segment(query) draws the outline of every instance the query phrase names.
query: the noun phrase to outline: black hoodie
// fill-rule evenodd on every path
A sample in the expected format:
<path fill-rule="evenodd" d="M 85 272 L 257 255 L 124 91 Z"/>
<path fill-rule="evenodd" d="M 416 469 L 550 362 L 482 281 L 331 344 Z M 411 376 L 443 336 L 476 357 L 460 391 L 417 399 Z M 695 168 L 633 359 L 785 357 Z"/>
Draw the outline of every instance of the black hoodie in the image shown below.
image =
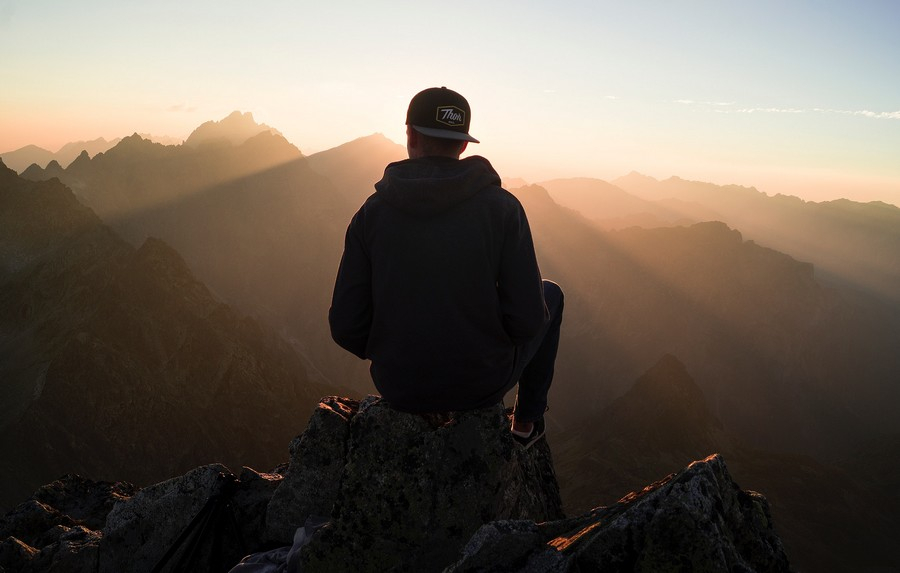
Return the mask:
<path fill-rule="evenodd" d="M 535 336 L 548 316 L 528 221 L 519 200 L 500 187 L 500 178 L 486 159 L 476 156 L 460 160 L 438 157 L 405 160 L 388 165 L 374 192 L 353 217 L 346 233 L 345 247 L 335 286 L 329 318 L 333 338 L 339 345 L 372 363 L 370 370 L 377 389 L 396 409 L 412 412 L 454 411 L 484 407 L 500 401 L 510 380 L 517 345 Z"/>

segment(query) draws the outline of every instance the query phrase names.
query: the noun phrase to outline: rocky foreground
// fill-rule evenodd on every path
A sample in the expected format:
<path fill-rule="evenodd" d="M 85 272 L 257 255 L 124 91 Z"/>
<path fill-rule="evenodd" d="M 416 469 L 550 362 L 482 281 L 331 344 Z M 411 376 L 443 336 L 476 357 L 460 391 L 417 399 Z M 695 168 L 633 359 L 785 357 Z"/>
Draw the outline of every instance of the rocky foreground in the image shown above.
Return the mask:
<path fill-rule="evenodd" d="M 710 456 L 608 507 L 599 507 L 582 516 L 564 518 L 549 446 L 543 440 L 527 451 L 511 440 L 506 412 L 500 406 L 472 412 L 425 416 L 398 413 L 375 396 L 360 402 L 334 397 L 323 399 L 304 432 L 290 444 L 290 463 L 269 474 L 244 468 L 238 476 L 220 464 L 199 467 L 182 476 L 139 490 L 125 483 L 101 483 L 70 475 L 44 487 L 0 520 L 0 571 L 69 572 L 228 571 L 251 552 L 279 563 L 280 570 L 312 572 L 343 571 L 549 572 L 602 571 L 707 571 L 778 572 L 791 570 L 763 495 L 738 489 L 720 456 Z"/>

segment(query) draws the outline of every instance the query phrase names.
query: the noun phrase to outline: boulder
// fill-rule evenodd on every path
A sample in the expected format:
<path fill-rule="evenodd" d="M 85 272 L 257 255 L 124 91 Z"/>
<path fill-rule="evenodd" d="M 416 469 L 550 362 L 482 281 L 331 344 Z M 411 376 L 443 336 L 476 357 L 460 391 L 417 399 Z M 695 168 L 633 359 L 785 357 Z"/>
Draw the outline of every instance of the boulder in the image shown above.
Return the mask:
<path fill-rule="evenodd" d="M 159 562 L 172 566 L 177 563 L 193 572 L 219 571 L 226 565 L 236 563 L 242 556 L 259 548 L 265 521 L 266 507 L 281 479 L 281 475 L 260 473 L 244 467 L 240 479 L 219 463 L 197 468 L 182 476 L 145 488 L 129 499 L 118 503 L 108 517 L 100 546 L 99 572 L 104 573 L 122 573 L 151 571 Z"/>
<path fill-rule="evenodd" d="M 468 539 L 481 525 L 495 520 L 524 519 L 541 522 L 563 517 L 559 492 L 549 448 L 543 439 L 527 451 L 515 442 L 508 431 L 510 419 L 501 405 L 474 411 L 431 415 L 406 414 L 392 409 L 386 401 L 371 396 L 360 403 L 335 396 L 324 400 L 312 417 L 307 431 L 294 442 L 289 469 L 269 505 L 269 531 L 275 540 L 289 544 L 291 534 L 311 516 L 330 516 L 331 524 L 319 530 L 300 557 L 305 571 L 439 571 L 455 560 Z"/>
<path fill-rule="evenodd" d="M 768 503 L 764 497 L 756 492 L 742 491 L 732 479 L 721 456 L 713 455 L 636 493 L 630 494 L 611 507 L 600 507 L 583 516 L 541 524 L 530 521 L 502 521 L 486 524 L 469 541 L 460 560 L 446 569 L 444 573 L 558 573 L 582 571 L 635 572 L 789 572 L 791 568 L 780 539 L 775 532 Z"/>

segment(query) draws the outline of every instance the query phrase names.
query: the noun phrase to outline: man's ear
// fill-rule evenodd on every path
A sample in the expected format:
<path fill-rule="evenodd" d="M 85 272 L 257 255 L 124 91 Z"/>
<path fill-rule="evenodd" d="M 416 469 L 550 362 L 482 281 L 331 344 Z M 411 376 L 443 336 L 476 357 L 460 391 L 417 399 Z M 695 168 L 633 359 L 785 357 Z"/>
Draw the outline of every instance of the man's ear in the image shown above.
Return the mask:
<path fill-rule="evenodd" d="M 468 143 L 469 142 L 464 140 L 462 143 L 462 145 L 460 148 L 459 153 L 460 155 L 466 150 Z"/>

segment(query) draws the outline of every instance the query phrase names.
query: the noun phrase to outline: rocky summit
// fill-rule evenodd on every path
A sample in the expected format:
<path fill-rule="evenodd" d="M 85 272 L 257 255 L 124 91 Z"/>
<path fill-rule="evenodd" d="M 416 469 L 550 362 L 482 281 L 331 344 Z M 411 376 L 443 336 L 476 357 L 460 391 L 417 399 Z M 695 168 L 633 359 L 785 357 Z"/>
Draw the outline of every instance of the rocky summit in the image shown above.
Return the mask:
<path fill-rule="evenodd" d="M 246 467 L 236 476 L 220 463 L 199 467 L 182 476 L 139 490 L 125 483 L 101 483 L 69 475 L 45 487 L 0 520 L 0 571 L 118 573 L 153 571 L 223 572 L 247 566 L 252 558 L 267 559 L 280 571 L 433 572 L 704 571 L 779 572 L 791 570 L 762 495 L 738 489 L 720 456 L 711 456 L 608 507 L 599 507 L 579 517 L 564 518 L 550 448 L 543 439 L 526 451 L 510 437 L 508 412 L 500 405 L 475 411 L 429 415 L 401 414 L 378 396 L 359 401 L 331 396 L 322 400 L 304 432 L 290 443 L 290 462 L 276 473 L 259 473 Z"/>
<path fill-rule="evenodd" d="M 304 571 L 439 571 L 454 560 L 471 535 L 484 523 L 500 519 L 552 520 L 562 517 L 561 502 L 549 448 L 544 440 L 527 451 L 515 443 L 508 430 L 509 420 L 501 405 L 474 411 L 427 416 L 399 413 L 375 396 L 358 403 L 333 398 L 322 404 L 310 424 L 310 430 L 337 425 L 331 436 L 322 436 L 328 432 L 307 431 L 293 449 L 293 459 L 286 476 L 269 507 L 272 531 L 284 531 L 277 517 L 285 513 L 280 507 L 309 503 L 312 492 L 304 492 L 298 482 L 321 480 L 323 472 L 338 487 L 330 489 L 334 499 L 319 499 L 320 508 L 330 507 L 331 524 L 318 532 L 300 556 Z M 332 458 L 323 460 L 318 442 L 331 443 L 335 435 L 344 436 L 342 459 L 338 448 L 332 448 Z M 303 492 L 293 500 L 281 490 Z M 312 460 L 311 452 L 318 452 L 319 464 Z M 303 524 L 297 519 L 290 526 Z"/>
<path fill-rule="evenodd" d="M 539 524 L 528 521 L 501 521 L 485 525 L 474 535 L 464 550 L 462 558 L 444 573 L 555 573 L 589 571 L 617 572 L 790 572 L 791 568 L 780 539 L 775 532 L 768 503 L 761 494 L 740 490 L 731 477 L 721 456 L 713 455 L 624 498 L 613 506 L 597 508 L 580 517 Z"/>

